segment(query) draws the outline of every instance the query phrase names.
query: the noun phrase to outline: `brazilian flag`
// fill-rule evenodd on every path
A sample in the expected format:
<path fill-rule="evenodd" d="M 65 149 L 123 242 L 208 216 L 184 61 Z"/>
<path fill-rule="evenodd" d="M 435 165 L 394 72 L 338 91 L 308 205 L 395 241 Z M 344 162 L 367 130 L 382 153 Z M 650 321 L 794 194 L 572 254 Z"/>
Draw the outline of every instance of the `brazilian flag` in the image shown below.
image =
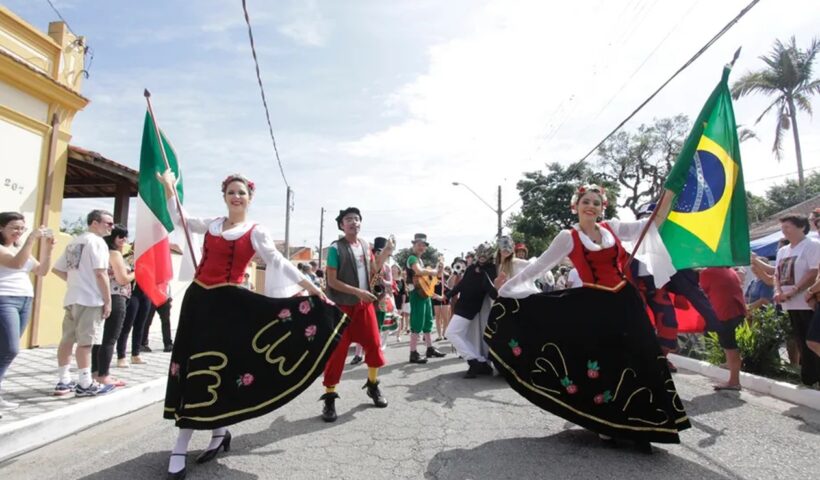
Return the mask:
<path fill-rule="evenodd" d="M 728 65 L 723 72 L 722 79 L 710 96 L 699 115 L 665 183 L 665 187 L 675 194 L 670 213 L 660 232 L 676 270 L 698 267 L 748 265 L 750 261 L 750 249 L 745 192 L 738 139 L 728 80 L 731 69 Z"/>

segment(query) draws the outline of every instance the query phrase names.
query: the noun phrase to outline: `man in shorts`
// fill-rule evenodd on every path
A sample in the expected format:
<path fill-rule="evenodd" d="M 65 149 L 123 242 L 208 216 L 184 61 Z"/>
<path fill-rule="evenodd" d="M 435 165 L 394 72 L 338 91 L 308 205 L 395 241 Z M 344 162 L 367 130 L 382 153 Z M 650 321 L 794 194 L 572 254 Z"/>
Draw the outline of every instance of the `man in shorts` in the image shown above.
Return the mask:
<path fill-rule="evenodd" d="M 58 369 L 58 381 L 53 395 L 63 396 L 74 392 L 77 397 L 86 396 L 94 396 L 110 392 L 115 385 L 102 385 L 93 381 L 90 370 L 92 345 L 101 343 L 104 321 L 111 313 L 111 301 L 109 277 L 107 272 L 109 265 L 109 251 L 103 237 L 110 234 L 114 225 L 113 217 L 108 211 L 94 210 L 87 215 L 88 230 L 72 239 L 53 267 L 52 272 L 68 283 L 64 301 L 65 314 L 62 326 L 62 338 L 57 351 Z M 75 356 L 79 375 L 76 383 L 71 380 L 70 369 L 71 354 L 76 343 Z"/>

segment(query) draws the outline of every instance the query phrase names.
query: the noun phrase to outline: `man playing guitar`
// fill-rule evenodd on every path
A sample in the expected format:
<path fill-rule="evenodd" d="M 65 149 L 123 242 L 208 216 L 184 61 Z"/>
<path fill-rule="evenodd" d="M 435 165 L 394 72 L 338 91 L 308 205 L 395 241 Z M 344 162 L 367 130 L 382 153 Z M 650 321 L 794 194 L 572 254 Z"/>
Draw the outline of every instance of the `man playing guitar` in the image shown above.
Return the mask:
<path fill-rule="evenodd" d="M 413 241 L 413 253 L 409 256 L 406 266 L 408 288 L 413 285 L 409 295 L 410 311 L 410 363 L 427 363 L 427 357 L 442 357 L 446 355 L 433 347 L 431 333 L 433 326 L 433 310 L 428 288 L 432 288 L 434 285 L 422 285 L 425 283 L 421 277 L 440 277 L 443 272 L 443 263 L 439 262 L 437 268 L 425 268 L 421 258 L 429 245 L 425 234 L 417 233 Z M 417 350 L 418 338 L 423 332 L 426 348 L 426 356 L 421 356 Z"/>

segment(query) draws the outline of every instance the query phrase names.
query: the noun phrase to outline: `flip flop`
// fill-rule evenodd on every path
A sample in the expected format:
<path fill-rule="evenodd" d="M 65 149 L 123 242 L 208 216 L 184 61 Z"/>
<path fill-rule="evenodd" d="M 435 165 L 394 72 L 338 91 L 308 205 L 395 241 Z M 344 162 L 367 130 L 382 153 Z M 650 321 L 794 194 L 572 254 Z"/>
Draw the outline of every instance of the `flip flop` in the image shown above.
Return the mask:
<path fill-rule="evenodd" d="M 741 391 L 742 387 L 739 385 L 732 386 L 728 385 L 713 385 L 713 389 L 716 391 Z"/>

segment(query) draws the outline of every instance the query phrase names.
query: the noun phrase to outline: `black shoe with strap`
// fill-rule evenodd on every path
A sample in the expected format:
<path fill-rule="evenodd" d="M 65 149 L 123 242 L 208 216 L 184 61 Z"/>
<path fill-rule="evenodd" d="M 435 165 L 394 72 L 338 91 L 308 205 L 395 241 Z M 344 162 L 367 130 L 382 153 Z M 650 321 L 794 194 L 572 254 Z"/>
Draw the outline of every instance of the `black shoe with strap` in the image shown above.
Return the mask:
<path fill-rule="evenodd" d="M 380 382 L 377 380 L 376 382 L 372 382 L 368 379 L 362 389 L 366 389 L 367 394 L 373 401 L 376 407 L 380 408 L 384 408 L 388 406 L 388 403 L 381 393 L 379 387 Z"/>
<path fill-rule="evenodd" d="M 187 471 L 187 465 L 180 470 L 176 472 L 167 472 L 167 480 L 182 480 L 186 478 Z M 186 457 L 186 464 L 187 462 L 187 453 L 171 453 L 171 457 L 176 456 L 181 456 Z"/>
<path fill-rule="evenodd" d="M 222 440 L 217 447 L 205 451 L 197 457 L 196 462 L 198 464 L 205 463 L 214 459 L 218 453 L 221 447 L 227 453 L 230 449 L 230 445 L 232 437 L 230 432 L 226 430 L 224 435 L 216 435 L 211 438 L 222 438 Z"/>
<path fill-rule="evenodd" d="M 431 346 L 427 348 L 426 353 L 426 357 L 429 358 L 438 358 L 445 357 L 447 353 L 444 353 L 438 350 L 435 347 Z"/>
<path fill-rule="evenodd" d="M 350 365 L 356 365 L 362 362 L 363 361 L 363 357 L 355 354 L 350 363 Z"/>
<path fill-rule="evenodd" d="M 324 404 L 321 417 L 325 422 L 335 422 L 337 418 L 337 415 L 335 407 L 335 400 L 339 398 L 339 395 L 335 392 L 327 392 L 320 397 L 320 400 L 324 400 Z"/>

